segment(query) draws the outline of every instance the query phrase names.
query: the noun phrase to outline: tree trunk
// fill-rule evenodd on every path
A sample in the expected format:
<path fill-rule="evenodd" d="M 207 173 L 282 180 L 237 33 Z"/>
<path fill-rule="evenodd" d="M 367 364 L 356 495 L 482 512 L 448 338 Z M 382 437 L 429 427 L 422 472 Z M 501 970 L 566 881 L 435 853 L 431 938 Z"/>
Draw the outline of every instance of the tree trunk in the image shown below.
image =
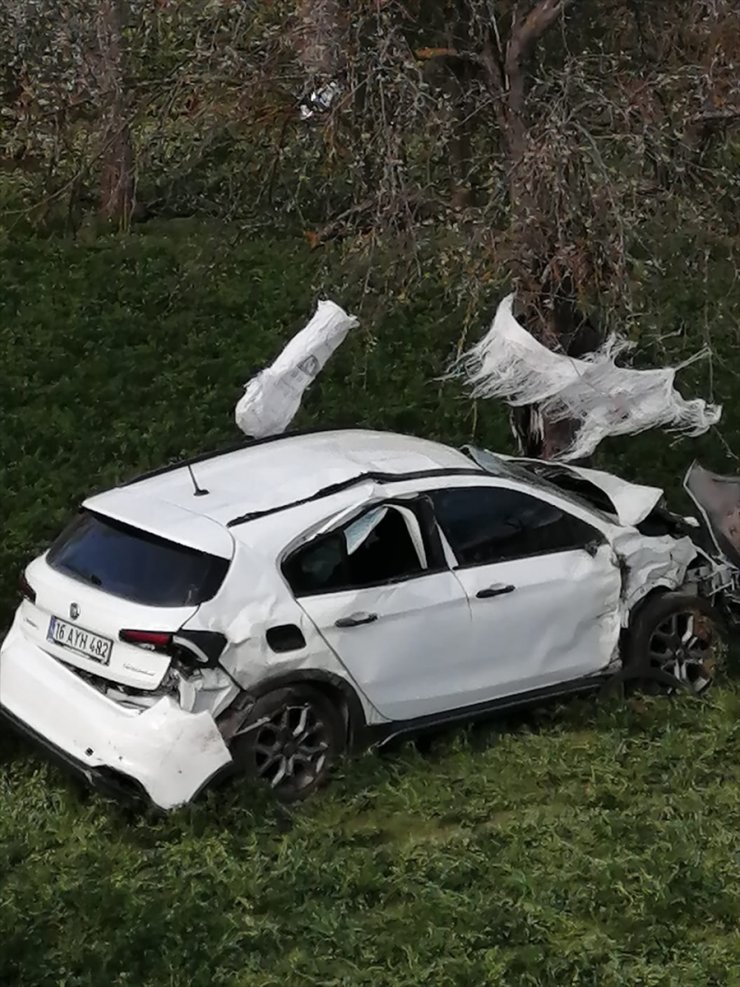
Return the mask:
<path fill-rule="evenodd" d="M 108 133 L 103 165 L 100 188 L 100 214 L 103 218 L 116 221 L 122 228 L 128 228 L 134 207 L 135 193 L 134 170 L 134 152 L 130 129 L 127 124 L 112 126 Z"/>
<path fill-rule="evenodd" d="M 99 0 L 98 33 L 100 52 L 100 81 L 105 105 L 103 125 L 103 141 L 99 204 L 100 215 L 107 220 L 115 220 L 123 229 L 128 227 L 134 207 L 135 189 L 135 158 L 131 131 L 127 114 L 127 103 L 125 85 L 125 56 L 123 42 L 123 31 L 126 21 L 125 0 Z"/>
<path fill-rule="evenodd" d="M 556 281 L 549 273 L 548 244 L 541 241 L 536 221 L 538 190 L 533 188 L 526 164 L 531 150 L 526 111 L 527 66 L 540 39 L 558 20 L 574 0 L 539 0 L 521 17 L 514 16 L 508 40 L 504 43 L 495 24 L 482 58 L 490 87 L 499 94 L 498 118 L 508 159 L 511 236 L 514 251 L 513 276 L 517 298 L 516 315 L 535 338 L 551 349 L 577 357 L 597 347 L 598 333 L 580 318 L 565 285 Z M 555 458 L 570 445 L 579 423 L 570 421 L 554 422 L 546 420 L 537 406 L 512 409 L 509 419 L 521 454 L 533 458 Z"/>
<path fill-rule="evenodd" d="M 342 18 L 339 0 L 298 0 L 298 25 L 295 38 L 295 46 L 298 57 L 305 71 L 310 88 L 315 88 L 335 79 L 340 69 L 342 58 Z"/>
<path fill-rule="evenodd" d="M 510 414 L 510 424 L 517 446 L 519 454 L 528 458 L 539 459 L 555 459 L 573 442 L 577 429 L 577 423 L 570 421 L 553 422 L 545 420 L 537 404 L 518 408 L 512 408 Z M 586 461 L 582 460 L 580 465 L 586 465 Z"/>

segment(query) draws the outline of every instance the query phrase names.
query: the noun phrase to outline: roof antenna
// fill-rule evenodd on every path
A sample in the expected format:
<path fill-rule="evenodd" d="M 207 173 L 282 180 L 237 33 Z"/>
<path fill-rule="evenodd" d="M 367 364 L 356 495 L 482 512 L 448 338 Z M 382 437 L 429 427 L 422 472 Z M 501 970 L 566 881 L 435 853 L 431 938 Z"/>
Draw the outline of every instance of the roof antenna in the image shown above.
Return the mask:
<path fill-rule="evenodd" d="M 192 468 L 190 464 L 187 464 L 187 467 L 194 486 L 194 496 L 201 496 L 206 495 L 210 492 L 206 489 L 200 488 L 198 484 Z"/>

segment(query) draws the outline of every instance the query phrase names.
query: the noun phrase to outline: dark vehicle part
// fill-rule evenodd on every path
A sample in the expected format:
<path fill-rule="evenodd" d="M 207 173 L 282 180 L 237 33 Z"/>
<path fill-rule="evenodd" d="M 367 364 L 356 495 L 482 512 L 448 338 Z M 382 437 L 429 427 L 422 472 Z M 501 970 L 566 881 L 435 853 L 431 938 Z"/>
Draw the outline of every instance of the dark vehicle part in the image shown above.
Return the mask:
<path fill-rule="evenodd" d="M 330 699 L 317 689 L 300 684 L 273 691 L 256 700 L 247 717 L 231 741 L 231 752 L 237 767 L 251 779 L 268 784 L 281 802 L 294 802 L 305 798 L 328 780 L 332 768 L 345 749 L 347 730 L 342 713 Z"/>
<path fill-rule="evenodd" d="M 643 686 L 650 692 L 661 691 L 671 693 L 683 687 L 696 695 L 703 693 L 713 682 L 721 659 L 726 637 L 726 626 L 719 611 L 708 601 L 691 593 L 677 591 L 656 594 L 648 598 L 635 615 L 627 635 L 624 657 L 626 678 Z"/>
<path fill-rule="evenodd" d="M 685 518 L 671 511 L 661 501 L 643 521 L 636 525 L 637 529 L 641 534 L 651 537 L 658 537 L 668 535 L 674 538 L 688 537 L 699 547 L 706 551 L 710 551 L 710 543 L 706 538 L 702 539 L 703 531 L 698 520 Z"/>
<path fill-rule="evenodd" d="M 523 467 L 536 476 L 549 482 L 562 491 L 573 494 L 582 499 L 598 510 L 611 515 L 616 511 L 609 497 L 600 488 L 556 463 L 548 461 L 522 463 Z"/>

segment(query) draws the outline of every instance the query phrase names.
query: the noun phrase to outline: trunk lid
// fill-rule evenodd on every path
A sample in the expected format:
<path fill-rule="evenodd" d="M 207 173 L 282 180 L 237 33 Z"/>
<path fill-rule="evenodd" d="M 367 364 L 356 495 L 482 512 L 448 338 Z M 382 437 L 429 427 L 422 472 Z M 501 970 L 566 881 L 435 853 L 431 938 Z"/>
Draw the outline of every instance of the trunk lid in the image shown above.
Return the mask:
<path fill-rule="evenodd" d="M 82 671 L 136 690 L 155 690 L 161 683 L 172 661 L 167 646 L 130 643 L 121 639 L 122 630 L 174 634 L 197 612 L 201 603 L 215 595 L 223 580 L 230 561 L 169 540 L 99 514 L 83 511 L 45 555 L 33 561 L 24 573 L 30 592 L 22 607 L 22 631 L 30 641 L 59 660 Z"/>

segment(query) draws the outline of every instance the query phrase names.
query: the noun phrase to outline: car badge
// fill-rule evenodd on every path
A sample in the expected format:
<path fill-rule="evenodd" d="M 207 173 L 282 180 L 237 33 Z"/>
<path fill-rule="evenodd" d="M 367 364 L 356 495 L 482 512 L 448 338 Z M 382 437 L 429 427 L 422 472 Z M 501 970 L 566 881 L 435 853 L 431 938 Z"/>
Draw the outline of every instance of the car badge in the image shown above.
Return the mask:
<path fill-rule="evenodd" d="M 72 620 L 77 620 L 80 614 L 80 609 L 77 603 L 71 603 L 69 610 L 69 615 Z"/>

